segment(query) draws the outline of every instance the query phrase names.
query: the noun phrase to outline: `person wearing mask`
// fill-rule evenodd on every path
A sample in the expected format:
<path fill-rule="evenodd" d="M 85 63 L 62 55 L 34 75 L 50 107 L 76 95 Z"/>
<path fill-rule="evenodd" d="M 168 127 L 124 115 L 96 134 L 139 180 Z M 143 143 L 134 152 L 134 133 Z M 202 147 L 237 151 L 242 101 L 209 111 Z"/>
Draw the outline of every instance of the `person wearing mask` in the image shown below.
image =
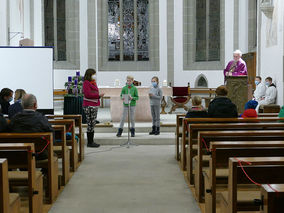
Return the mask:
<path fill-rule="evenodd" d="M 273 82 L 272 84 L 272 79 L 271 77 L 267 77 L 265 80 L 265 84 L 267 88 L 265 94 L 265 96 L 261 98 L 260 102 L 259 100 L 259 105 L 263 105 L 274 104 L 276 103 L 277 91 L 276 86 Z"/>
<path fill-rule="evenodd" d="M 13 99 L 13 91 L 11 89 L 7 88 L 3 88 L 0 93 L 0 104 L 2 109 L 2 113 L 4 114 L 8 114 L 8 108 L 10 107 L 10 103 Z"/>
<path fill-rule="evenodd" d="M 208 113 L 207 112 L 203 107 L 201 103 L 202 103 L 202 100 L 200 96 L 195 96 L 191 99 L 192 103 L 192 107 L 189 110 L 186 115 L 186 118 L 201 118 L 205 117 L 204 118 L 208 117 Z"/>
<path fill-rule="evenodd" d="M 256 101 L 258 101 L 262 100 L 263 97 L 265 97 L 266 87 L 264 83 L 262 83 L 262 78 L 260 76 L 256 76 L 255 81 L 256 88 L 253 95 L 253 99 Z"/>
<path fill-rule="evenodd" d="M 25 90 L 21 89 L 17 89 L 15 92 L 14 99 L 14 104 L 11 105 L 8 109 L 8 114 L 10 120 L 14 115 L 23 110 L 21 102 L 22 99 L 26 93 Z"/>
<path fill-rule="evenodd" d="M 53 129 L 51 125 L 48 121 L 47 118 L 40 113 L 36 111 L 37 109 L 37 101 L 36 97 L 32 94 L 26 94 L 22 99 L 22 103 L 23 111 L 18 113 L 12 118 L 10 123 L 9 126 L 9 130 L 14 133 L 29 133 L 48 132 L 53 132 Z M 48 153 L 46 149 L 44 151 L 37 156 L 36 155 L 36 159 L 40 160 L 47 159 L 48 157 Z"/>
<path fill-rule="evenodd" d="M 96 148 L 100 146 L 100 144 L 95 143 L 94 140 L 94 129 L 96 124 L 96 120 L 98 111 L 98 107 L 100 106 L 100 98 L 104 96 L 104 94 L 100 94 L 99 91 L 96 80 L 96 71 L 93 69 L 87 69 L 84 76 L 83 91 L 84 95 L 83 102 L 83 109 L 86 115 L 87 127 L 87 147 L 91 147 Z"/>
<path fill-rule="evenodd" d="M 159 135 L 160 133 L 160 114 L 161 102 L 163 95 L 161 88 L 159 86 L 159 80 L 157 76 L 154 76 L 151 81 L 152 85 L 152 87 L 149 92 L 150 104 L 152 119 L 152 131 L 148 134 L 153 135 Z"/>
<path fill-rule="evenodd" d="M 231 102 L 231 100 L 227 97 L 228 91 L 226 87 L 227 86 L 220 86 L 216 89 L 215 94 L 216 92 L 216 96 L 210 103 L 208 109 L 208 115 L 209 117 L 220 118 L 236 118 L 238 117 L 238 113 L 237 108 L 235 104 Z"/>

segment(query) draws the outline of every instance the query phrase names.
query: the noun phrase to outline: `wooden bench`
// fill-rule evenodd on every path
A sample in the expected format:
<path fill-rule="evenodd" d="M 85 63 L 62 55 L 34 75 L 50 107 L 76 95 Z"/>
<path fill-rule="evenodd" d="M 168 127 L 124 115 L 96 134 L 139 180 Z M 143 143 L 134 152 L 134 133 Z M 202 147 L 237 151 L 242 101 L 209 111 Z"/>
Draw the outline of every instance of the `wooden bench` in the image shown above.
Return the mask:
<path fill-rule="evenodd" d="M 82 115 L 47 115 L 47 118 L 50 119 L 74 119 L 75 121 L 75 127 L 78 128 L 78 134 L 75 134 L 78 136 L 79 140 L 79 161 L 81 161 L 81 163 L 84 159 L 84 152 L 85 144 L 84 135 L 82 127 Z"/>
<path fill-rule="evenodd" d="M 20 198 L 18 194 L 14 193 L 9 193 L 9 189 L 8 172 L 8 164 L 6 159 L 0 159 L 0 204 L 0 212 L 3 213 L 19 213 L 20 211 Z"/>
<path fill-rule="evenodd" d="M 75 137 L 75 120 L 73 119 L 57 119 L 53 120 L 48 120 L 50 124 L 55 125 L 65 125 L 67 130 L 67 132 L 71 132 L 72 137 L 71 140 L 67 140 L 67 145 L 71 147 L 71 157 L 70 161 L 72 169 L 72 170 L 70 171 L 75 172 L 79 166 L 78 161 L 78 145 L 77 141 Z"/>
<path fill-rule="evenodd" d="M 258 113 L 258 117 L 278 117 L 279 113 Z"/>
<path fill-rule="evenodd" d="M 69 180 L 70 178 L 70 153 L 68 147 L 67 149 L 66 134 L 66 129 L 65 125 L 52 125 L 53 130 L 54 128 L 55 133 L 54 152 L 57 154 L 58 158 L 62 158 L 62 177 L 61 182 L 62 186 L 65 186 Z M 59 141 L 58 139 L 59 137 Z"/>
<path fill-rule="evenodd" d="M 198 123 L 247 123 L 262 123 L 273 122 L 284 121 L 284 118 L 272 117 L 264 117 L 260 118 L 212 118 L 185 118 L 183 119 L 182 128 L 182 143 L 181 141 L 182 146 L 181 151 L 181 166 L 183 171 L 187 170 L 186 169 L 186 152 L 185 145 L 186 147 L 188 137 L 191 137 L 188 133 L 189 128 L 191 124 Z"/>
<path fill-rule="evenodd" d="M 261 213 L 283 213 L 284 211 L 284 207 L 283 203 L 284 197 L 284 184 L 273 184 L 269 185 L 265 184 L 266 185 L 262 185 L 261 194 L 262 201 L 261 204 L 262 204 Z M 276 189 L 276 193 L 275 191 Z"/>
<path fill-rule="evenodd" d="M 188 145 L 184 144 L 182 146 L 182 151 L 186 157 L 184 161 L 185 162 L 186 162 L 184 166 L 186 168 L 188 176 L 187 176 L 190 183 L 190 184 L 194 184 L 193 171 L 193 164 L 192 166 L 194 156 L 196 156 L 197 152 L 197 147 L 194 147 L 197 142 L 198 131 L 218 131 L 223 130 L 227 131 L 244 130 L 284 130 L 284 123 L 200 123 L 198 124 L 193 124 L 189 125 L 188 130 L 189 131 L 188 138 Z"/>
<path fill-rule="evenodd" d="M 260 113 L 278 113 L 280 112 L 280 108 L 281 108 L 279 105 L 275 104 L 271 104 L 267 105 L 260 105 L 259 110 Z"/>
<path fill-rule="evenodd" d="M 228 188 L 228 192 L 221 192 L 221 208 L 222 212 L 231 213 L 235 213 L 238 211 L 259 211 L 260 209 L 259 204 L 255 203 L 255 199 L 260 199 L 260 187 L 257 192 L 250 193 L 249 189 L 244 192 L 238 191 L 238 185 L 241 184 L 252 184 L 251 180 L 247 178 L 242 169 L 243 168 L 250 178 L 255 181 L 259 184 L 274 184 L 283 183 L 284 177 L 284 157 L 257 157 L 253 158 L 237 158 L 239 159 L 231 158 L 229 160 L 229 169 Z M 240 160 L 242 162 L 242 168 L 239 164 Z M 242 202 L 240 202 L 240 195 L 242 196 L 241 199 Z M 248 161 L 248 164 L 244 163 Z"/>
<path fill-rule="evenodd" d="M 43 132 L 39 133 L 0 133 L 0 144 L 3 143 L 34 143 L 36 152 L 38 152 L 42 151 L 45 147 L 45 145 L 48 152 L 48 159 L 46 160 L 36 160 L 36 167 L 39 168 L 43 168 L 47 170 L 47 187 L 46 191 L 47 203 L 52 203 L 55 201 L 58 194 L 58 161 L 57 157 L 54 156 L 53 147 L 53 134 L 50 132 L 46 133 Z"/>
<path fill-rule="evenodd" d="M 180 161 L 180 141 L 182 137 L 182 131 L 180 131 L 182 126 L 182 122 L 186 115 L 184 114 L 179 114 L 177 115 L 176 116 L 176 127 L 175 138 L 176 136 L 175 143 L 175 156 L 176 160 Z"/>
<path fill-rule="evenodd" d="M 205 213 L 216 213 L 216 199 L 217 187 L 220 183 L 224 189 L 224 183 L 226 186 L 228 179 L 228 161 L 230 157 L 264 157 L 268 156 L 270 157 L 275 156 L 279 156 L 284 157 L 284 141 L 256 141 L 252 142 L 214 142 L 210 143 L 211 156 L 209 162 L 209 169 L 204 169 L 205 197 Z"/>
<path fill-rule="evenodd" d="M 40 171 L 36 171 L 34 152 L 35 153 L 34 144 L 24 143 L 25 144 L 19 143 L 0 143 L 0 158 L 6 158 L 8 161 L 8 169 L 27 169 L 27 171 L 9 171 L 8 174 L 9 180 L 9 184 L 13 186 L 15 185 L 20 186 L 27 186 L 28 190 L 29 204 L 29 213 L 41 213 L 43 210 L 43 177 Z"/>
<path fill-rule="evenodd" d="M 195 180 L 195 192 L 196 198 L 198 202 L 203 202 L 203 197 L 202 199 L 203 193 L 204 183 L 202 182 L 203 178 L 202 176 L 203 162 L 203 157 L 205 149 L 205 142 L 208 148 L 210 147 L 210 143 L 216 141 L 231 141 L 229 142 L 238 141 L 271 141 L 284 140 L 284 130 L 267 130 L 259 131 L 253 130 L 251 131 L 202 131 L 198 133 L 198 153 L 195 172 L 194 176 Z M 209 154 L 211 153 L 206 153 Z"/>

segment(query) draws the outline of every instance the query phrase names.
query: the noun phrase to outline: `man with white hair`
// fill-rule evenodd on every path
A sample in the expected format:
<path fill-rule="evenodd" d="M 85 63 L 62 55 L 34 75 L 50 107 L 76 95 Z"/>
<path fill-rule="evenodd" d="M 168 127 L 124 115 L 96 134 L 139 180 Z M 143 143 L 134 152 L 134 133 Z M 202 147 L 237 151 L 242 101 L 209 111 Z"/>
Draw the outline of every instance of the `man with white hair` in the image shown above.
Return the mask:
<path fill-rule="evenodd" d="M 243 61 L 241 57 L 242 57 L 242 52 L 240 50 L 236 50 L 233 55 L 234 59 L 229 62 L 225 70 L 224 71 L 224 76 L 234 76 L 247 75 L 247 67 L 245 61 Z"/>

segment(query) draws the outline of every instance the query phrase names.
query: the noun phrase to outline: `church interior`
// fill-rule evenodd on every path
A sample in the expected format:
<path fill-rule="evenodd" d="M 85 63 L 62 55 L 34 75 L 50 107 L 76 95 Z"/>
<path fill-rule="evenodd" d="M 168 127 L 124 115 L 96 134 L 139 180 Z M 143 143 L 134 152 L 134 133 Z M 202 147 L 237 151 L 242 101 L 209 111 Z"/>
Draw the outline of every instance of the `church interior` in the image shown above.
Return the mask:
<path fill-rule="evenodd" d="M 0 56 L 1 60 L 0 107 L 0 213 L 205 213 L 235 213 L 239 212 L 262 213 L 284 213 L 284 189 L 284 1 L 280 0 L 0 0 Z"/>

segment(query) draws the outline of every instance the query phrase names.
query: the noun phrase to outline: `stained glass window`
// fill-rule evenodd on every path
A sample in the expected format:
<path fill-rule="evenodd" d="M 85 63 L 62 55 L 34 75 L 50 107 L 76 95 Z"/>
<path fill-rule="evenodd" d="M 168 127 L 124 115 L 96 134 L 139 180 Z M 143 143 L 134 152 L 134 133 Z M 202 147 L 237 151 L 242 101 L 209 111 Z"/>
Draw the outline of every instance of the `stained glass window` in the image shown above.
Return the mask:
<path fill-rule="evenodd" d="M 149 61 L 149 0 L 108 0 L 108 55 L 109 61 Z M 122 29 L 119 27 L 122 26 Z M 122 38 L 122 41 L 119 39 Z"/>
<path fill-rule="evenodd" d="M 220 61 L 220 0 L 196 0 L 196 48 L 195 61 L 199 62 L 204 61 Z"/>
<path fill-rule="evenodd" d="M 109 0 L 108 3 L 108 40 L 109 56 L 109 60 L 112 61 L 119 61 L 120 59 L 120 4 L 119 0 Z"/>
<path fill-rule="evenodd" d="M 59 61 L 66 61 L 66 17 L 65 4 L 65 0 L 56 0 L 54 5 L 54 1 L 46 0 L 44 2 L 44 7 L 45 39 L 45 46 L 54 46 L 54 60 Z M 56 31 L 54 27 L 56 23 Z M 53 12 L 56 11 L 56 13 Z"/>

